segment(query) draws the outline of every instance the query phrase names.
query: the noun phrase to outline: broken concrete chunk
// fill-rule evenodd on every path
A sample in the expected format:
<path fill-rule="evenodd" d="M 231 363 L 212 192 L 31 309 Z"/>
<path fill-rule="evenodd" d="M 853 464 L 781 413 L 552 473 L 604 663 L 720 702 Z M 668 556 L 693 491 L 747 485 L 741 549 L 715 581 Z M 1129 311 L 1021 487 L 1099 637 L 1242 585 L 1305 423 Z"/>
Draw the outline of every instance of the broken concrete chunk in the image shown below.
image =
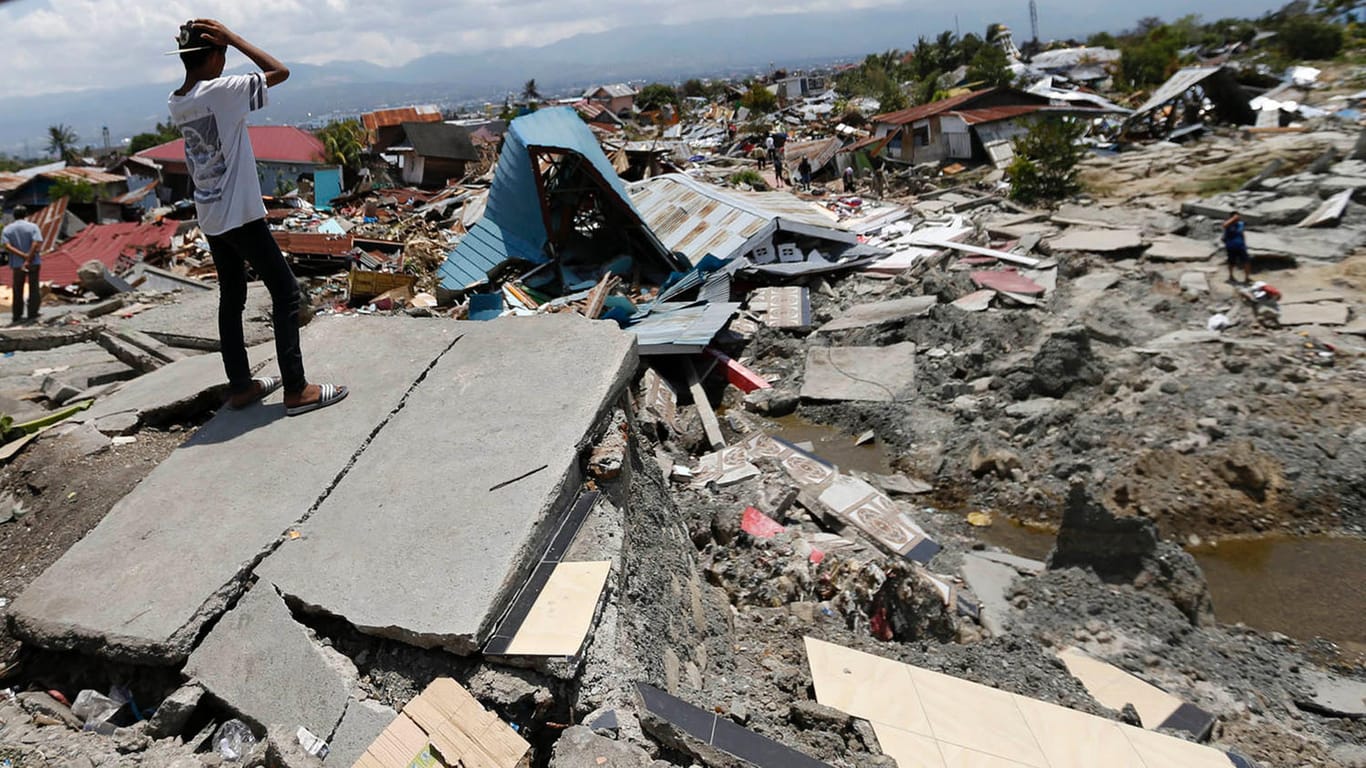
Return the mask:
<path fill-rule="evenodd" d="M 1151 260 L 1169 262 L 1191 262 L 1206 261 L 1212 258 L 1217 252 L 1218 248 L 1210 242 L 1172 235 L 1165 235 L 1155 239 L 1144 255 Z"/>
<path fill-rule="evenodd" d="M 1303 680 L 1308 689 L 1308 694 L 1296 698 L 1295 704 L 1302 709 L 1333 717 L 1366 718 L 1366 682 L 1310 670 L 1302 673 Z"/>
<path fill-rule="evenodd" d="M 196 684 L 190 684 L 176 690 L 159 704 L 148 724 L 146 733 L 150 738 L 159 739 L 181 735 L 204 695 L 204 689 Z"/>
<path fill-rule="evenodd" d="M 952 302 L 952 306 L 963 311 L 978 312 L 987 310 L 996 294 L 995 290 L 983 289 L 963 296 Z"/>
<path fill-rule="evenodd" d="M 358 676 L 352 663 L 335 651 L 320 645 L 309 630 L 295 621 L 288 607 L 271 584 L 262 582 L 252 588 L 233 610 L 223 617 L 189 658 L 184 672 L 201 683 L 213 696 L 258 725 L 285 724 L 292 728 L 301 725 L 316 733 L 331 734 L 341 719 Z"/>
<path fill-rule="evenodd" d="M 68 706 L 59 702 L 47 693 L 39 692 L 25 692 L 17 694 L 17 700 L 21 707 L 31 714 L 48 716 L 65 724 L 70 728 L 78 730 L 82 728 L 82 721 L 71 710 Z"/>
<path fill-rule="evenodd" d="M 856 305 L 820 328 L 819 332 L 830 332 L 868 327 L 901 321 L 909 318 L 926 316 L 938 302 L 937 296 L 930 295 L 909 297 L 884 302 Z"/>
<path fill-rule="evenodd" d="M 375 701 L 353 699 L 347 704 L 345 712 L 329 744 L 329 751 L 323 762 L 324 768 L 351 768 L 359 760 L 366 750 L 398 715 L 394 710 Z"/>
<path fill-rule="evenodd" d="M 1073 251 L 1099 253 L 1111 253 L 1142 248 L 1144 244 L 1140 232 L 1135 229 L 1074 229 L 1068 231 L 1060 237 L 1051 241 L 1050 245 L 1054 251 Z"/>
<path fill-rule="evenodd" d="M 1287 306 L 1281 306 L 1278 321 L 1280 325 L 1288 326 L 1303 325 L 1345 325 L 1349 317 L 1349 309 L 1346 304 L 1336 303 L 1318 303 L 1316 304 L 1294 304 Z"/>
<path fill-rule="evenodd" d="M 553 768 L 572 768 L 600 766 L 604 768 L 647 768 L 655 762 L 644 749 L 630 743 L 606 738 L 598 735 L 585 726 L 573 726 L 565 731 L 556 742 L 549 766 Z"/>
<path fill-rule="evenodd" d="M 95 421 L 94 426 L 101 433 L 110 437 L 125 436 L 135 433 L 142 422 L 137 412 L 126 411 L 126 412 L 105 416 Z"/>
<path fill-rule="evenodd" d="M 1179 281 L 1180 288 L 1185 293 L 1196 295 L 1207 294 L 1211 290 L 1206 275 L 1202 272 L 1186 272 L 1181 274 Z"/>
<path fill-rule="evenodd" d="M 982 605 L 980 621 L 983 627 L 994 636 L 1004 636 L 1009 630 L 1013 611 L 1007 596 L 1018 574 L 1014 568 L 971 554 L 964 554 L 961 573 L 968 588 Z"/>

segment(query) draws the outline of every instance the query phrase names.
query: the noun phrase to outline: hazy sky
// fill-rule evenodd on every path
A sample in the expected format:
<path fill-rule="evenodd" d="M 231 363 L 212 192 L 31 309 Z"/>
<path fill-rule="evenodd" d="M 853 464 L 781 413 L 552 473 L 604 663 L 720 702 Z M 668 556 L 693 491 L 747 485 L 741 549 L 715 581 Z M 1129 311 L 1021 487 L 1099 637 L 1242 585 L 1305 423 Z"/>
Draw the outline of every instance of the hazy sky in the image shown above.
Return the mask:
<path fill-rule="evenodd" d="M 196 0 L 0 0 L 0 28 L 4 35 L 4 94 L 26 95 L 172 80 L 183 72 L 177 58 L 159 55 L 171 49 L 177 25 L 192 17 L 216 17 L 283 60 L 318 64 L 339 60 L 360 60 L 394 65 L 434 52 L 467 52 L 518 45 L 543 45 L 581 33 L 603 31 L 626 25 L 685 22 L 784 12 L 835 11 L 884 6 L 889 13 L 926 15 L 926 36 L 934 36 L 956 12 L 963 30 L 981 32 L 988 22 L 1000 21 L 1014 28 L 1021 40 L 1028 29 L 1028 0 L 962 0 L 948 5 L 940 0 L 783 0 L 737 3 L 730 0 L 447 0 L 424 2 L 417 0 Z M 1039 0 L 1042 38 L 1063 37 L 1128 27 L 1140 16 L 1174 17 L 1194 11 L 1208 18 L 1259 14 L 1278 5 L 1256 0 L 1150 0 L 1137 4 L 1098 0 Z M 850 41 L 851 52 L 861 51 L 856 41 Z"/>

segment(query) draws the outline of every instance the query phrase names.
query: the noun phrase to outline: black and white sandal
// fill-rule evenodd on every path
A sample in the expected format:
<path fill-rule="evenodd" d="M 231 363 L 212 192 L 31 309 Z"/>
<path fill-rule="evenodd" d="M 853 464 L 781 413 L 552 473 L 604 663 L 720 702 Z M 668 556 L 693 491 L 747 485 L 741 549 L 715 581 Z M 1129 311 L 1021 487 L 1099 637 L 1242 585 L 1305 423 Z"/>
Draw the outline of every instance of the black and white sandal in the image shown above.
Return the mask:
<path fill-rule="evenodd" d="M 297 416 L 335 404 L 346 398 L 349 393 L 348 388 L 340 385 L 326 384 L 320 384 L 320 396 L 317 401 L 310 403 L 286 408 L 286 416 Z"/>
<path fill-rule="evenodd" d="M 265 376 L 253 378 L 251 383 L 258 388 L 247 400 L 235 404 L 230 396 L 228 403 L 231 410 L 240 410 L 256 403 L 268 396 L 280 388 L 283 382 L 280 377 Z"/>

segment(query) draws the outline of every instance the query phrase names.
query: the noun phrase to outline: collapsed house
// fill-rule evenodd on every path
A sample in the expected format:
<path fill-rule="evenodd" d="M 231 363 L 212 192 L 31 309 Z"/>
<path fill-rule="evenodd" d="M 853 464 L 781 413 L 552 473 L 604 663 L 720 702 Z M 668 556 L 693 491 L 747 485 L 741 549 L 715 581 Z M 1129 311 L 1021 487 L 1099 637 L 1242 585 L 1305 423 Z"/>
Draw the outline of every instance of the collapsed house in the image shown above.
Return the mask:
<path fill-rule="evenodd" d="M 1222 67 L 1193 67 L 1182 69 L 1156 90 L 1148 100 L 1134 112 L 1126 122 L 1125 133 L 1132 138 L 1172 139 L 1201 130 L 1205 124 L 1213 122 L 1252 126 L 1256 121 L 1256 115 L 1250 103 L 1250 97 L 1238 82 L 1230 68 Z"/>
<path fill-rule="evenodd" d="M 555 296 L 590 288 L 609 272 L 659 284 L 673 271 L 687 267 L 657 239 L 641 217 L 593 133 L 572 108 L 540 110 L 514 121 L 509 127 L 482 217 L 447 257 L 439 272 L 443 290 L 462 293 L 489 284 L 509 268 L 535 271 L 522 276 L 527 287 Z"/>

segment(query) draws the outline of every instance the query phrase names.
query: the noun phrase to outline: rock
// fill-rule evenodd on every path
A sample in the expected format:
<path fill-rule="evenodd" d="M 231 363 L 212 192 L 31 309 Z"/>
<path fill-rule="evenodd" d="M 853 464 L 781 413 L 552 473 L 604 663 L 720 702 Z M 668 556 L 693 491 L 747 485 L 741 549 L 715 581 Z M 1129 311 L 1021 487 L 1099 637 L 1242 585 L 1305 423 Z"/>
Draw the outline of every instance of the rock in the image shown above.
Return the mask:
<path fill-rule="evenodd" d="M 17 695 L 17 701 L 24 710 L 34 715 L 45 715 L 60 721 L 75 730 L 80 730 L 83 724 L 79 718 L 74 715 L 68 706 L 57 701 L 47 693 L 39 692 L 25 692 Z"/>
<path fill-rule="evenodd" d="M 1073 326 L 1055 332 L 1045 340 L 1033 360 L 1032 373 L 1032 385 L 1035 392 L 1051 397 L 1061 397 L 1074 387 L 1081 384 L 1098 385 L 1103 379 L 1103 371 L 1095 357 L 1090 342 L 1090 335 L 1084 326 Z"/>
<path fill-rule="evenodd" d="M 152 745 L 152 739 L 146 732 L 148 725 L 144 722 L 140 722 L 128 727 L 115 729 L 113 736 L 113 742 L 117 751 L 123 754 L 127 754 L 145 751 Z"/>
<path fill-rule="evenodd" d="M 267 768 L 321 768 L 323 764 L 322 758 L 308 754 L 300 744 L 297 735 L 297 727 L 289 727 L 273 723 L 267 730 L 266 749 L 266 760 Z"/>
<path fill-rule="evenodd" d="M 1132 582 L 1144 568 L 1145 561 L 1156 556 L 1158 537 L 1155 523 L 1149 519 L 1114 515 L 1091 495 L 1084 484 L 1074 483 L 1070 489 L 1056 543 L 1047 560 L 1049 570 L 1073 567 L 1088 568 L 1105 580 Z"/>
<path fill-rule="evenodd" d="M 851 716 L 839 710 L 808 700 L 803 700 L 792 703 L 789 710 L 789 718 L 793 724 L 801 728 L 811 730 L 828 730 L 841 731 L 850 726 L 852 721 Z"/>
<path fill-rule="evenodd" d="M 95 426 L 102 434 L 111 437 L 131 435 L 136 432 L 141 422 L 141 416 L 135 412 L 130 411 L 106 416 L 95 421 Z"/>
<path fill-rule="evenodd" d="M 773 388 L 755 390 L 744 397 L 745 408 L 753 412 L 772 417 L 779 417 L 789 415 L 795 411 L 799 403 L 798 395 L 789 391 Z"/>
<path fill-rule="evenodd" d="M 1142 728 L 1143 726 L 1141 719 L 1136 709 L 1132 703 L 1126 703 L 1120 713 L 1119 721 L 1135 727 Z"/>
<path fill-rule="evenodd" d="M 1015 452 L 1000 448 L 988 450 L 979 444 L 973 448 L 969 457 L 969 469 L 974 476 L 981 477 L 994 473 L 998 478 L 1005 479 L 1010 478 L 1012 470 L 1023 468 L 1020 458 Z"/>
<path fill-rule="evenodd" d="M 1049 415 L 1057 410 L 1062 401 L 1054 398 L 1039 398 L 1012 404 L 1006 407 L 1005 411 L 1008 416 L 1027 419 Z"/>
<path fill-rule="evenodd" d="M 584 726 L 574 726 L 564 731 L 556 742 L 548 768 L 647 768 L 653 764 L 653 760 L 645 750 L 636 745 L 603 737 Z"/>
<path fill-rule="evenodd" d="M 146 734 L 153 739 L 160 739 L 181 735 L 204 695 L 204 689 L 196 684 L 189 684 L 178 689 L 164 699 L 148 722 Z"/>

